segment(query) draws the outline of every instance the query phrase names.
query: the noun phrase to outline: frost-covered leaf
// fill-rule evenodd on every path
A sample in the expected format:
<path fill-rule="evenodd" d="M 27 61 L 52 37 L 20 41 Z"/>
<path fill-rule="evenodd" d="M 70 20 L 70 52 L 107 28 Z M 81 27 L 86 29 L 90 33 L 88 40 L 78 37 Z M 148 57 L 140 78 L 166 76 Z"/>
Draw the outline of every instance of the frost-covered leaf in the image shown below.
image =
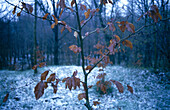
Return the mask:
<path fill-rule="evenodd" d="M 78 34 L 75 30 L 74 35 L 77 40 Z"/>

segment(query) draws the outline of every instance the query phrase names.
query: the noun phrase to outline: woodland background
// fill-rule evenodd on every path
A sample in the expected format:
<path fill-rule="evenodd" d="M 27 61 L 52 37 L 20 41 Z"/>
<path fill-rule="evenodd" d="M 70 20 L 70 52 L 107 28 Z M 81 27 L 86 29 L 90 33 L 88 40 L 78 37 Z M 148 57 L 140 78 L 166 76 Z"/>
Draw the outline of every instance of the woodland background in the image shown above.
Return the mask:
<path fill-rule="evenodd" d="M 124 1 L 117 0 L 113 0 L 113 5 L 99 6 L 100 10 L 86 25 L 82 33 L 89 32 L 97 28 L 106 26 L 110 19 L 112 19 L 115 21 L 127 21 L 133 23 L 136 29 L 144 25 L 150 24 L 155 22 L 151 18 L 147 16 L 143 16 L 139 21 L 137 21 L 140 16 L 149 10 L 150 6 L 153 4 L 157 5 L 160 13 L 162 17 L 162 21 L 159 21 L 155 24 L 151 26 L 145 28 L 140 32 L 133 37 L 129 39 L 133 45 L 133 49 L 121 46 L 121 53 L 120 51 L 114 55 L 110 56 L 113 65 L 121 65 L 126 66 L 151 68 L 168 70 L 170 66 L 170 50 L 169 41 L 170 43 L 169 34 L 170 34 L 169 29 L 170 28 L 169 21 L 169 0 L 127 0 L 127 4 L 120 5 Z M 19 18 L 17 15 L 12 15 L 13 7 L 5 2 L 6 1 L 1 1 L 0 16 L 0 69 L 20 70 L 24 70 L 32 68 L 34 64 L 34 56 L 33 52 L 34 44 L 34 36 L 35 32 L 34 23 L 34 16 L 28 14 L 23 12 Z M 66 29 L 62 34 L 60 31 L 62 27 L 61 25 L 57 25 L 55 29 L 51 29 L 52 21 L 44 20 L 37 18 L 36 26 L 36 34 L 37 38 L 36 41 L 39 51 L 44 57 L 43 61 L 48 65 L 80 65 L 81 63 L 80 54 L 74 54 L 68 47 L 73 44 L 79 45 L 79 43 L 74 36 L 74 31 L 70 32 Z M 64 13 L 59 19 L 59 14 L 61 10 L 59 6 L 58 10 L 54 4 L 58 2 L 58 0 L 45 1 L 39 0 L 35 0 L 37 4 L 37 15 L 43 17 L 46 13 L 55 14 L 59 20 L 63 20 L 72 27 L 77 28 L 76 16 L 69 10 L 65 8 Z M 100 41 L 100 43 L 107 44 L 113 35 L 117 35 L 121 38 L 128 36 L 130 32 L 126 31 L 123 33 L 121 32 L 116 23 L 114 25 L 116 28 L 115 32 L 106 31 L 105 34 L 101 31 L 87 37 L 84 43 L 84 55 L 87 56 L 91 54 L 95 51 L 94 45 Z M 99 0 L 78 0 L 91 9 L 98 7 Z M 84 11 L 80 10 L 80 18 L 81 20 L 85 19 Z M 34 5 L 34 1 L 23 1 L 29 3 Z M 70 1 L 66 0 L 66 4 L 70 5 Z M 16 11 L 18 12 L 21 10 L 17 9 Z M 10 2 L 15 4 L 12 0 Z M 85 62 L 88 64 L 88 61 Z"/>

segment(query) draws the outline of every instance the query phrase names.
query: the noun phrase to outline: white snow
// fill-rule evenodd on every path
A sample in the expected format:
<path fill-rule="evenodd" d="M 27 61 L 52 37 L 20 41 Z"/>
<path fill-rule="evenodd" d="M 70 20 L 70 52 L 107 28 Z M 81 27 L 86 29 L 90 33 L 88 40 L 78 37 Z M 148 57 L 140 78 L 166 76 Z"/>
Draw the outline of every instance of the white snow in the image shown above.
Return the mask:
<path fill-rule="evenodd" d="M 57 110 L 86 110 L 86 107 L 84 106 L 85 100 L 79 101 L 77 97 L 79 93 L 83 93 L 83 87 L 71 91 L 67 89 L 65 91 L 65 83 L 59 82 L 58 86 L 58 90 L 56 94 L 53 93 L 53 88 L 49 87 L 45 90 L 44 95 L 38 100 L 35 99 L 34 92 L 34 87 L 40 80 L 41 73 L 42 73 L 46 70 L 50 69 L 52 74 L 55 72 L 58 78 L 62 79 L 66 77 L 70 77 L 75 70 L 79 71 L 77 75 L 82 81 L 84 80 L 83 73 L 81 67 L 77 66 L 51 66 L 38 69 L 39 73 L 38 75 L 33 75 L 33 70 L 22 71 L 16 71 L 0 70 L 0 101 L 1 107 L 0 105 L 0 110 L 9 110 L 13 109 L 18 110 L 50 110 L 48 109 Z M 163 80 L 158 76 L 153 73 L 151 73 L 147 70 L 138 69 L 126 68 L 119 66 L 110 66 L 105 69 L 105 73 L 107 73 L 106 80 L 110 80 L 111 79 L 116 80 L 122 83 L 125 89 L 124 93 L 120 94 L 114 85 L 113 88 L 113 92 L 110 94 L 102 95 L 97 92 L 95 86 L 89 90 L 89 99 L 92 106 L 93 101 L 98 101 L 102 104 L 92 107 L 98 110 L 109 110 L 121 108 L 121 110 L 150 110 L 161 109 L 168 110 L 170 107 L 169 102 L 170 104 L 169 97 L 170 91 L 169 80 L 160 81 Z M 94 78 L 99 73 L 96 67 L 89 76 L 88 79 L 88 85 L 95 85 L 98 80 Z M 134 88 L 134 94 L 132 94 L 128 91 L 126 85 L 128 84 Z M 9 96 L 8 100 L 4 103 L 2 103 L 3 99 L 8 91 L 9 92 Z M 162 73 L 159 75 L 163 75 L 166 73 Z M 164 79 L 167 77 L 163 77 Z"/>

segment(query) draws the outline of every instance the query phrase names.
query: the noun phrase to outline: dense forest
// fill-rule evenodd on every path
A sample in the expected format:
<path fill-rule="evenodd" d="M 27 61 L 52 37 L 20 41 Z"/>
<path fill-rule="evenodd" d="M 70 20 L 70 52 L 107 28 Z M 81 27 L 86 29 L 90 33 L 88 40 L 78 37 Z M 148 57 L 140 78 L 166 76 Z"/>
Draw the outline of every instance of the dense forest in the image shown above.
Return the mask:
<path fill-rule="evenodd" d="M 135 88 L 130 85 L 135 85 L 134 82 L 130 84 L 129 80 L 123 79 L 123 84 L 116 80 L 121 80 L 116 78 L 111 75 L 115 80 L 107 78 L 106 71 L 120 71 L 122 66 L 122 75 L 126 76 L 124 71 L 128 71 L 129 70 L 124 68 L 131 68 L 133 74 L 127 73 L 140 80 L 134 71 L 140 72 L 141 77 L 146 78 L 143 74 L 144 74 L 151 78 L 153 74 L 158 76 L 163 72 L 168 73 L 170 66 L 170 49 L 169 44 L 170 40 L 169 36 L 170 32 L 170 27 L 169 22 L 170 18 L 169 5 L 169 0 L 44 0 L 2 0 L 0 7 L 0 70 L 8 70 L 17 72 L 26 72 L 31 71 L 34 73 L 43 73 L 41 74 L 35 74 L 42 79 L 40 82 L 34 80 L 34 93 L 36 100 L 43 96 L 45 88 L 46 90 L 50 83 L 53 89 L 53 93 L 57 93 L 58 88 L 58 84 L 61 80 L 65 84 L 65 88 L 70 90 L 80 88 L 81 84 L 85 92 L 77 94 L 79 101 L 85 99 L 85 106 L 88 110 L 92 110 L 93 106 L 100 105 L 101 101 L 92 101 L 89 95 L 90 88 L 96 88 L 102 94 L 107 94 L 111 87 L 111 84 L 115 85 L 119 92 L 120 93 L 126 93 L 126 89 L 137 98 L 140 98 L 134 92 Z M 76 70 L 67 70 L 71 72 L 70 77 L 66 76 L 60 76 L 53 67 L 54 65 L 58 69 L 63 68 L 76 68 Z M 95 85 L 89 85 L 92 81 L 88 78 L 90 74 L 94 75 L 92 70 L 96 71 L 96 68 L 100 69 L 97 76 L 93 76 L 98 80 Z M 166 74 L 166 79 L 161 76 L 163 83 L 168 84 L 169 80 L 169 75 Z M 2 102 L 6 102 L 11 91 L 8 92 Z M 158 77 L 154 75 L 154 78 L 148 79 L 148 81 L 154 80 Z M 167 92 L 168 85 L 165 89 L 159 90 L 161 91 Z M 136 69 L 144 69 L 144 73 L 142 71 Z M 124 108 L 118 106 L 117 109 Z M 159 82 L 156 82 L 160 88 Z M 141 84 L 136 83 L 139 87 Z M 167 107 L 166 101 L 164 106 Z M 79 65 L 82 67 L 80 71 Z M 116 70 L 114 67 L 120 68 Z M 26 83 L 30 83 L 28 79 Z M 146 92 L 149 88 L 145 88 Z M 5 77 L 9 75 L 11 78 L 10 73 Z"/>

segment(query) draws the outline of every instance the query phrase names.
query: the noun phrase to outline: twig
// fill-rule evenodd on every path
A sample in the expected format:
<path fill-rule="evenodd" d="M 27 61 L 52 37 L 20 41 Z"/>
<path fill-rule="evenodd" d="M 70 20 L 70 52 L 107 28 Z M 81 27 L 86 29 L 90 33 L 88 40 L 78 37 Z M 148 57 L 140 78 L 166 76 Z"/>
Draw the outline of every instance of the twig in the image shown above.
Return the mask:
<path fill-rule="evenodd" d="M 90 35 L 98 31 L 96 30 L 89 32 L 88 35 L 83 38 L 83 40 Z M 108 27 L 108 26 L 107 24 L 105 28 L 101 28 L 100 30 L 104 30 L 103 31 L 107 29 Z"/>
<path fill-rule="evenodd" d="M 22 11 L 24 12 L 31 15 L 40 19 L 43 19 L 43 17 L 37 16 L 24 10 Z M 20 7 L 13 4 L 6 0 L 5 0 L 7 3 L 13 6 L 16 6 L 17 8 L 22 9 Z M 70 26 L 69 26 L 71 29 L 78 32 L 78 30 Z M 58 21 L 58 24 L 62 25 L 66 25 L 62 23 L 62 21 Z M 55 20 L 49 19 L 45 19 L 48 21 L 54 21 L 55 23 Z"/>
<path fill-rule="evenodd" d="M 117 43 L 116 44 L 114 48 L 116 48 L 118 45 L 119 44 L 125 40 L 131 37 L 135 36 L 136 33 L 140 32 L 143 28 L 151 26 L 155 24 L 156 23 L 151 23 L 153 24 L 145 25 L 143 26 L 133 33 L 132 33 L 128 36 L 122 39 Z M 103 60 L 105 56 L 109 55 L 110 52 L 107 52 L 106 55 L 102 56 L 102 58 L 100 58 L 100 60 L 95 64 L 93 66 L 89 71 L 87 74 L 87 75 L 91 73 L 92 70 Z M 168 18 L 164 19 L 157 22 L 169 20 L 170 18 Z"/>

